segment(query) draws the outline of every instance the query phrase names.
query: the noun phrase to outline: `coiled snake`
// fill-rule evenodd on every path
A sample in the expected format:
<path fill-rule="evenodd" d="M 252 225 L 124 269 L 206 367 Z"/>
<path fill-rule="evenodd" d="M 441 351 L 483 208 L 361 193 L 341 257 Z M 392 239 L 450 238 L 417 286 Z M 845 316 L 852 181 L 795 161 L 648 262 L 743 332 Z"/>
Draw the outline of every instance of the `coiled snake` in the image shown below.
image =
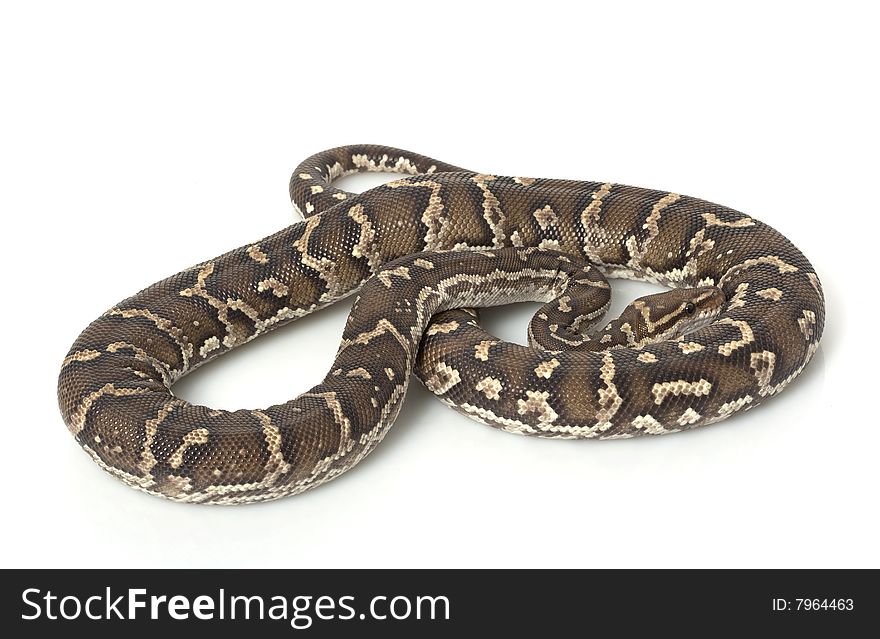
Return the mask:
<path fill-rule="evenodd" d="M 291 177 L 290 198 L 307 219 L 267 237 L 173 275 L 110 308 L 80 334 L 64 360 L 57 389 L 61 411 L 73 436 L 101 467 L 137 489 L 181 501 L 226 504 L 260 501 L 306 491 L 350 469 L 379 443 L 397 415 L 412 371 L 445 402 L 473 418 L 511 432 L 549 437 L 616 438 L 672 432 L 710 424 L 752 407 L 781 390 L 798 375 L 816 351 L 824 325 L 824 299 L 819 279 L 803 254 L 775 229 L 730 208 L 675 194 L 607 183 L 497 176 L 472 172 L 403 150 L 367 145 L 336 148 L 308 158 Z M 217 411 L 175 398 L 170 389 L 177 379 L 229 349 L 358 291 L 333 367 L 321 383 L 292 401 L 260 410 Z M 530 348 L 501 341 L 481 330 L 476 312 L 465 308 L 523 300 L 547 302 L 529 325 Z M 584 330 L 606 310 L 610 291 L 602 274 L 665 283 L 675 290 L 634 301 L 618 319 L 586 337 Z M 356 195 L 332 187 L 333 179 L 363 170 L 394 171 L 412 175 Z"/>

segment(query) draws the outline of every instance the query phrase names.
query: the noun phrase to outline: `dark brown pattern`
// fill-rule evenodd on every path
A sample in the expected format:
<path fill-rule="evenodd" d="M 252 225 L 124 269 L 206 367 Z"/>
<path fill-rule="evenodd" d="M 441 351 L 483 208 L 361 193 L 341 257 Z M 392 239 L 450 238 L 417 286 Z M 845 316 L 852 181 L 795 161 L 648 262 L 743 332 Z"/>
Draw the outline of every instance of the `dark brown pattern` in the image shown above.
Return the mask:
<path fill-rule="evenodd" d="M 807 259 L 779 232 L 738 212 L 694 198 L 640 188 L 591 182 L 504 177 L 467 172 L 429 158 L 387 147 L 357 146 L 330 150 L 309 158 L 293 173 L 291 199 L 309 219 L 151 285 L 98 318 L 77 338 L 64 362 L 58 388 L 61 411 L 71 431 L 99 465 L 136 488 L 182 501 L 224 503 L 259 501 L 302 492 L 350 469 L 380 441 L 397 414 L 413 369 L 433 392 L 465 414 L 508 431 L 554 437 L 623 437 L 670 432 L 711 423 L 752 407 L 779 391 L 799 373 L 817 349 L 824 323 L 824 301 L 819 281 Z M 174 381 L 215 356 L 366 286 L 354 305 L 334 367 L 321 383 L 293 401 L 261 410 L 219 411 L 186 403 L 170 394 Z M 521 298 L 548 302 L 530 326 L 534 349 L 502 342 L 481 330 L 474 312 L 446 307 L 505 303 Z M 607 288 L 601 273 L 658 281 L 681 290 L 636 302 L 606 329 L 585 338 L 582 333 L 607 305 Z M 393 170 L 413 175 L 355 196 L 330 186 L 333 179 L 355 170 Z M 695 317 L 712 324 L 681 336 Z"/>

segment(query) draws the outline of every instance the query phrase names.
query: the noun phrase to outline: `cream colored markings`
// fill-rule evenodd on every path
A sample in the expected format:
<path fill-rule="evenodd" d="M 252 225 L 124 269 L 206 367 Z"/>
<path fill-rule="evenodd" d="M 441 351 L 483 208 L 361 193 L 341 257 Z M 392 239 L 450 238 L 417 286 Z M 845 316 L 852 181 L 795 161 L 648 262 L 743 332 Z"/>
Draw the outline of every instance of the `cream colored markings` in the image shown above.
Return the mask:
<path fill-rule="evenodd" d="M 252 411 L 263 424 L 270 455 L 266 467 L 268 474 L 261 481 L 244 484 L 223 484 L 210 486 L 198 493 L 185 494 L 181 497 L 183 501 L 198 503 L 207 501 L 218 504 L 236 504 L 263 501 L 289 495 L 295 495 L 326 482 L 353 466 L 368 453 L 383 436 L 387 430 L 386 421 L 390 407 L 399 399 L 400 385 L 392 395 L 392 400 L 383 409 L 376 427 L 371 431 L 361 435 L 360 442 L 363 446 L 347 465 L 333 468 L 334 462 L 350 453 L 354 447 L 354 440 L 341 438 L 340 451 L 319 461 L 311 472 L 309 476 L 293 484 L 283 484 L 276 487 L 272 486 L 280 475 L 288 472 L 289 466 L 280 455 L 280 437 L 276 440 L 271 429 L 267 429 L 266 425 L 272 426 L 267 416 L 261 416 L 259 411 Z M 341 418 L 343 430 L 345 421 L 341 414 L 341 408 L 333 393 L 318 393 L 306 395 L 324 398 L 338 423 Z M 236 494 L 249 491 L 261 491 L 260 494 Z M 275 454 L 275 440 L 278 444 L 278 454 Z M 276 465 L 272 471 L 268 471 L 272 463 Z"/>
<path fill-rule="evenodd" d="M 177 469 L 182 465 L 184 454 L 189 447 L 196 445 L 202 445 L 208 442 L 209 432 L 207 428 L 199 428 L 189 432 L 184 435 L 182 443 L 172 454 L 168 459 L 168 463 L 172 468 Z"/>
<path fill-rule="evenodd" d="M 330 182 L 349 173 L 356 173 L 358 170 L 346 171 L 343 166 L 338 160 L 332 165 L 325 165 L 327 178 Z M 320 167 L 315 167 L 317 171 L 321 172 Z"/>
<path fill-rule="evenodd" d="M 556 281 L 559 275 L 559 270 L 528 268 L 521 272 L 515 272 L 507 270 L 492 270 L 479 276 L 478 281 L 485 286 L 485 290 L 474 298 L 469 298 L 469 302 L 475 306 L 483 306 L 497 304 L 500 298 L 510 301 L 525 301 L 538 292 L 550 299 L 556 296 Z M 435 296 L 444 297 L 449 289 L 463 282 L 476 282 L 474 275 L 462 274 L 441 280 L 435 290 L 430 287 L 422 288 L 416 300 L 418 307 L 419 319 L 423 318 L 427 299 Z M 535 246 L 517 252 L 519 258 L 525 261 L 530 253 L 538 250 Z"/>
<path fill-rule="evenodd" d="M 319 298 L 319 302 L 333 302 L 346 292 L 345 287 L 336 273 L 336 263 L 326 257 L 316 258 L 309 253 L 309 244 L 311 236 L 320 223 L 322 218 L 318 216 L 313 216 L 306 221 L 306 228 L 301 237 L 293 243 L 293 248 L 300 252 L 302 256 L 301 260 L 303 264 L 316 271 L 318 275 L 326 284 L 326 290 Z"/>
<path fill-rule="evenodd" d="M 640 362 L 645 363 L 656 363 L 658 360 L 654 354 L 650 352 L 644 352 L 639 354 L 637 358 Z"/>
<path fill-rule="evenodd" d="M 122 341 L 118 341 L 107 345 L 105 351 L 109 353 L 116 353 L 123 350 L 131 350 L 134 354 L 135 360 L 149 364 L 159 375 L 166 386 L 170 386 L 172 382 L 172 371 L 169 365 L 163 362 L 157 358 L 148 354 L 145 350 L 130 343 Z M 136 371 L 129 369 L 129 370 L 143 379 L 152 380 L 153 378 L 141 371 Z"/>
<path fill-rule="evenodd" d="M 692 408 L 689 408 L 678 418 L 677 423 L 682 427 L 696 423 L 702 416 Z"/>
<path fill-rule="evenodd" d="M 149 486 L 153 484 L 152 478 L 145 478 L 131 474 L 125 471 L 109 465 L 102 460 L 98 455 L 95 450 L 85 443 L 82 443 L 83 450 L 87 452 L 92 459 L 101 469 L 118 478 L 128 485 L 135 489 L 146 493 L 154 495 L 158 493 L 149 489 Z"/>
<path fill-rule="evenodd" d="M 780 289 L 773 287 L 768 288 L 760 290 L 755 293 L 758 296 L 766 300 L 774 301 L 778 301 L 783 297 L 783 293 Z"/>
<path fill-rule="evenodd" d="M 520 415 L 535 414 L 538 422 L 542 425 L 548 425 L 553 423 L 558 417 L 556 411 L 551 407 L 547 401 L 549 397 L 549 392 L 545 391 L 537 391 L 525 390 L 525 399 L 517 399 L 517 411 Z"/>
<path fill-rule="evenodd" d="M 489 352 L 491 347 L 498 344 L 499 342 L 495 340 L 484 340 L 475 345 L 475 358 L 482 361 L 488 361 L 489 357 Z"/>
<path fill-rule="evenodd" d="M 614 362 L 610 352 L 606 352 L 603 356 L 603 363 L 600 369 L 600 378 L 605 383 L 605 388 L 598 388 L 598 393 L 600 409 L 597 413 L 597 419 L 596 428 L 601 431 L 608 430 L 613 425 L 611 420 L 619 409 L 623 402 L 614 383 L 614 376 L 616 371 Z"/>
<path fill-rule="evenodd" d="M 206 284 L 207 279 L 213 272 L 215 263 L 209 262 L 199 270 L 196 286 L 180 290 L 179 295 L 185 297 L 199 297 L 205 299 L 211 306 L 217 310 L 217 317 L 226 329 L 226 334 L 222 341 L 223 345 L 230 348 L 252 339 L 255 335 L 249 335 L 244 326 L 237 326 L 229 318 L 229 310 L 235 310 L 240 311 L 256 324 L 260 319 L 258 312 L 242 300 L 238 299 L 228 298 L 225 302 L 209 293 Z"/>
<path fill-rule="evenodd" d="M 770 381 L 772 378 L 775 367 L 776 357 L 775 353 L 766 350 L 761 352 L 751 353 L 750 366 L 753 370 L 758 383 L 758 391 L 761 396 L 765 396 L 771 393 Z"/>
<path fill-rule="evenodd" d="M 715 226 L 733 228 L 742 228 L 754 226 L 755 221 L 748 217 L 744 217 L 730 222 L 721 220 L 713 213 L 704 213 L 700 215 L 705 221 L 707 226 Z"/>
<path fill-rule="evenodd" d="M 77 408 L 70 414 L 70 420 L 69 429 L 73 435 L 78 435 L 84 428 L 87 415 L 92 405 L 99 399 L 105 396 L 123 397 L 144 394 L 152 391 L 148 388 L 117 388 L 111 383 L 107 383 L 99 389 L 90 393 L 84 397 Z"/>
<path fill-rule="evenodd" d="M 613 184 L 605 183 L 597 190 L 592 193 L 590 202 L 581 213 L 580 219 L 585 235 L 584 252 L 591 261 L 598 264 L 604 264 L 598 254 L 599 249 L 613 241 L 612 235 L 598 224 L 603 200 L 611 192 Z M 595 237 L 596 241 L 591 243 L 591 236 Z"/>
<path fill-rule="evenodd" d="M 424 238 L 425 244 L 424 251 L 432 251 L 441 248 L 443 239 L 441 235 L 448 220 L 443 214 L 444 207 L 440 193 L 441 184 L 428 180 L 423 180 L 417 182 L 399 181 L 388 183 L 386 187 L 394 189 L 402 187 L 421 187 L 430 189 L 429 204 L 422 213 L 421 220 L 427 230 Z"/>
<path fill-rule="evenodd" d="M 589 341 L 581 337 L 577 337 L 573 332 L 571 340 L 558 334 L 559 324 L 548 324 L 547 328 L 549 332 L 549 337 L 555 340 L 563 343 L 569 346 L 578 346 L 582 344 L 586 341 Z M 536 343 L 531 345 L 534 347 L 546 350 L 544 347 Z M 533 339 L 534 336 L 531 331 L 531 325 L 529 327 L 530 335 Z M 612 339 L 608 336 L 609 341 Z"/>
<path fill-rule="evenodd" d="M 313 179 L 310 173 L 299 173 L 299 178 L 303 180 L 308 180 Z"/>
<path fill-rule="evenodd" d="M 211 336 L 205 340 L 199 351 L 200 356 L 204 358 L 211 352 L 220 348 L 221 344 L 219 339 L 215 336 Z"/>
<path fill-rule="evenodd" d="M 610 183 L 604 183 L 598 190 L 594 191 L 591 197 L 591 201 L 581 214 L 581 222 L 585 229 L 589 228 L 589 223 L 599 221 L 599 215 L 601 211 L 602 201 L 610 192 L 613 185 Z"/>
<path fill-rule="evenodd" d="M 372 379 L 371 373 L 362 367 L 358 367 L 347 372 L 345 376 L 350 378 L 357 377 L 363 379 L 368 380 Z"/>
<path fill-rule="evenodd" d="M 464 413 L 476 420 L 489 425 L 497 427 L 507 432 L 519 434 L 545 434 L 547 431 L 539 431 L 529 424 L 519 420 L 506 418 L 498 415 L 488 409 L 467 403 L 457 405 L 452 402 L 441 398 L 442 401 L 451 407 Z"/>
<path fill-rule="evenodd" d="M 443 395 L 460 382 L 461 378 L 458 370 L 448 365 L 444 362 L 439 362 L 434 373 L 434 374 L 425 381 L 425 386 L 432 392 L 437 395 Z"/>
<path fill-rule="evenodd" d="M 698 352 L 704 350 L 704 346 L 698 343 L 694 342 L 678 342 L 678 346 L 682 353 L 686 354 L 690 354 Z"/>
<path fill-rule="evenodd" d="M 170 375 L 171 379 L 177 379 L 181 373 L 189 368 L 190 360 L 194 352 L 193 345 L 185 341 L 185 336 L 183 331 L 174 325 L 171 321 L 161 317 L 147 309 L 125 309 L 113 308 L 105 313 L 105 316 L 116 316 L 126 318 L 144 318 L 149 320 L 162 332 L 172 339 L 180 350 L 183 363 L 182 367 L 180 371 L 171 370 Z"/>
<path fill-rule="evenodd" d="M 173 499 L 181 499 L 192 490 L 192 478 L 174 475 L 168 475 L 160 488 L 161 494 Z"/>
<path fill-rule="evenodd" d="M 266 474 L 259 482 L 223 484 L 208 486 L 204 491 L 177 496 L 185 501 L 195 503 L 206 501 L 219 504 L 232 504 L 266 500 L 286 495 L 297 494 L 310 487 L 319 485 L 343 471 L 327 473 L 328 469 L 334 462 L 348 454 L 354 448 L 354 441 L 350 436 L 350 425 L 342 413 L 342 409 L 333 392 L 324 393 L 307 393 L 302 396 L 323 398 L 334 419 L 341 429 L 340 446 L 336 452 L 320 460 L 311 472 L 310 476 L 294 485 L 283 485 L 273 489 L 273 484 L 277 482 L 279 476 L 288 472 L 291 466 L 284 460 L 280 450 L 281 442 L 280 432 L 267 415 L 259 411 L 250 411 L 260 421 L 269 454 L 265 468 Z M 264 491 L 259 495 L 234 495 L 246 491 Z M 216 478 L 222 474 L 215 469 L 213 473 Z M 323 479 L 315 479 L 321 475 Z"/>
<path fill-rule="evenodd" d="M 264 264 L 268 263 L 268 256 L 261 248 L 259 244 L 248 246 L 247 253 L 251 259 L 260 264 Z"/>
<path fill-rule="evenodd" d="M 638 278 L 669 284 L 677 284 L 696 274 L 697 259 L 715 247 L 715 240 L 705 238 L 706 231 L 709 227 L 716 226 L 735 228 L 743 228 L 753 226 L 755 222 L 750 218 L 745 217 L 729 222 L 724 221 L 712 213 L 700 214 L 707 226 L 698 230 L 690 240 L 689 247 L 685 254 L 685 264 L 680 268 L 674 268 L 662 274 L 649 269 Z M 713 280 L 704 278 L 697 285 L 715 285 Z M 725 277 L 734 272 L 732 268 Z M 621 272 L 620 276 L 627 276 L 625 272 Z M 675 255 L 671 253 L 667 256 L 671 258 Z M 635 275 L 635 272 L 630 272 L 630 276 Z"/>
<path fill-rule="evenodd" d="M 446 334 L 453 332 L 459 328 L 459 323 L 453 319 L 452 321 L 444 323 L 435 323 L 431 324 L 426 332 L 427 335 L 431 336 L 440 333 Z"/>
<path fill-rule="evenodd" d="M 360 228 L 358 241 L 354 246 L 352 250 L 352 255 L 357 258 L 364 258 L 366 259 L 371 272 L 375 273 L 382 263 L 381 256 L 375 243 L 376 231 L 365 212 L 361 204 L 355 204 L 346 214 L 358 224 Z"/>
<path fill-rule="evenodd" d="M 332 194 L 332 197 L 336 199 L 341 201 L 347 199 L 347 194 L 343 192 L 337 192 Z"/>
<path fill-rule="evenodd" d="M 513 179 L 515 183 L 524 186 L 530 186 L 534 184 L 537 180 L 536 178 L 520 177 L 514 177 Z"/>
<path fill-rule="evenodd" d="M 410 343 L 397 329 L 393 324 L 386 319 L 380 319 L 373 329 L 362 332 L 352 339 L 343 339 L 337 353 L 337 358 L 341 355 L 344 350 L 353 345 L 367 345 L 372 339 L 389 333 L 394 336 L 405 352 L 407 356 L 407 368 L 412 358 L 411 347 Z"/>
<path fill-rule="evenodd" d="M 757 265 L 768 264 L 777 267 L 779 274 L 787 274 L 797 272 L 798 268 L 786 262 L 776 255 L 763 256 L 765 257 L 749 259 L 731 267 L 718 281 L 719 286 L 727 279 L 740 271 Z"/>
<path fill-rule="evenodd" d="M 748 394 L 733 401 L 724 403 L 717 411 L 720 418 L 724 418 L 740 410 L 753 402 L 753 397 Z"/>
<path fill-rule="evenodd" d="M 393 380 L 395 378 L 395 374 L 394 370 L 388 367 L 387 366 L 384 370 L 384 371 L 389 380 Z"/>
<path fill-rule="evenodd" d="M 599 281 L 595 281 L 588 279 L 575 279 L 574 283 L 585 285 L 595 288 L 610 289 L 610 285 L 606 282 Z"/>
<path fill-rule="evenodd" d="M 697 231 L 689 243 L 689 247 L 685 254 L 687 261 L 686 265 L 682 269 L 682 271 L 689 271 L 693 266 L 693 260 L 701 256 L 715 247 L 715 240 L 711 239 L 705 239 L 706 227 Z"/>
<path fill-rule="evenodd" d="M 632 420 L 631 424 L 637 429 L 642 430 L 648 434 L 657 435 L 672 432 L 664 428 L 653 416 L 649 415 L 641 415 Z"/>
<path fill-rule="evenodd" d="M 481 191 L 483 196 L 482 206 L 483 210 L 483 216 L 487 223 L 493 235 L 492 249 L 503 246 L 506 235 L 504 229 L 504 223 L 506 218 L 500 206 L 500 203 L 489 187 L 489 183 L 497 178 L 493 175 L 477 174 L 471 178 Z"/>
<path fill-rule="evenodd" d="M 277 297 L 282 298 L 288 295 L 289 291 L 289 287 L 273 277 L 259 281 L 257 288 L 258 292 L 263 292 L 269 290 Z"/>
<path fill-rule="evenodd" d="M 740 283 L 737 287 L 734 293 L 731 297 L 728 303 L 727 310 L 733 310 L 745 306 L 745 299 L 749 285 L 748 283 Z"/>
<path fill-rule="evenodd" d="M 534 211 L 533 215 L 542 230 L 546 230 L 552 227 L 557 226 L 558 218 L 555 212 L 549 204 L 542 208 Z"/>
<path fill-rule="evenodd" d="M 425 269 L 430 270 L 434 269 L 434 264 L 427 260 L 419 258 L 414 261 L 414 265 Z"/>
<path fill-rule="evenodd" d="M 558 250 L 560 246 L 559 240 L 555 239 L 542 239 L 537 248 L 544 249 Z"/>
<path fill-rule="evenodd" d="M 555 358 L 548 361 L 543 361 L 533 370 L 537 377 L 548 379 L 550 378 L 554 371 L 561 363 Z"/>
<path fill-rule="evenodd" d="M 810 310 L 803 310 L 802 313 L 803 317 L 797 320 L 799 326 L 801 331 L 804 336 L 805 340 L 809 341 L 812 337 L 814 333 L 814 329 L 816 322 L 816 316 L 814 312 Z"/>
<path fill-rule="evenodd" d="M 630 236 L 626 241 L 626 247 L 630 254 L 630 264 L 634 267 L 638 267 L 648 250 L 650 245 L 660 232 L 659 223 L 663 209 L 676 202 L 681 199 L 681 195 L 674 193 L 669 193 L 654 204 L 643 225 L 642 228 L 648 231 L 647 236 L 640 246 L 638 241 L 635 235 Z"/>
<path fill-rule="evenodd" d="M 753 354 L 752 361 L 752 367 L 756 372 L 756 377 L 763 378 L 766 374 L 766 382 L 763 387 L 759 388 L 759 393 L 763 396 L 776 394 L 782 390 L 794 379 L 799 375 L 815 354 L 819 346 L 818 342 L 810 342 L 807 348 L 805 356 L 796 370 L 795 370 L 786 378 L 774 385 L 770 385 L 769 381 L 772 377 L 773 370 L 775 367 L 775 355 L 767 351 Z M 762 366 L 767 366 L 769 364 L 770 372 L 762 371 Z"/>
<path fill-rule="evenodd" d="M 487 376 L 478 382 L 475 387 L 478 392 L 482 392 L 488 400 L 498 400 L 503 386 L 501 380 L 490 376 Z"/>
<path fill-rule="evenodd" d="M 312 471 L 312 474 L 317 474 L 326 470 L 329 465 L 348 454 L 354 447 L 355 441 L 352 437 L 352 432 L 350 420 L 345 416 L 342 404 L 338 401 L 336 392 L 328 391 L 329 392 L 305 393 L 300 397 L 314 397 L 324 399 L 325 402 L 340 430 L 340 443 L 336 452 L 320 460 Z"/>
<path fill-rule="evenodd" d="M 723 344 L 718 347 L 718 352 L 725 356 L 730 356 L 734 351 L 751 343 L 754 341 L 754 334 L 748 323 L 742 320 L 735 320 L 731 318 L 725 317 L 716 321 L 714 325 L 730 325 L 739 329 L 741 334 L 741 339 L 729 341 Z"/>
<path fill-rule="evenodd" d="M 634 331 L 631 326 L 628 322 L 625 322 L 620 325 L 619 329 L 626 337 L 628 346 L 633 347 L 637 347 L 637 342 Z M 611 341 L 612 337 L 606 334 L 602 336 L 603 341 L 607 337 L 607 341 Z"/>
<path fill-rule="evenodd" d="M 822 296 L 821 285 L 817 276 L 815 273 L 809 272 L 807 275 L 809 281 L 816 292 L 820 297 Z"/>
<path fill-rule="evenodd" d="M 403 266 L 399 266 L 399 267 L 383 270 L 376 275 L 377 279 L 383 283 L 387 288 L 391 288 L 393 285 L 392 277 L 398 277 L 405 280 L 411 280 L 409 267 Z"/>
<path fill-rule="evenodd" d="M 265 468 L 266 475 L 260 485 L 266 487 L 274 485 L 280 476 L 290 471 L 290 464 L 285 461 L 281 448 L 282 440 L 280 429 L 272 423 L 271 419 L 266 413 L 256 410 L 250 411 L 260 422 L 266 444 L 268 455 L 268 459 Z"/>
<path fill-rule="evenodd" d="M 101 355 L 100 351 L 89 349 L 77 351 L 66 357 L 62 363 L 62 369 L 73 362 L 84 362 L 93 360 Z"/>
<path fill-rule="evenodd" d="M 152 446 L 159 427 L 173 411 L 177 407 L 186 404 L 181 400 L 174 399 L 164 404 L 159 410 L 155 418 L 150 419 L 145 422 L 145 437 L 140 460 L 137 467 L 144 473 L 144 487 L 151 485 L 153 481 L 151 473 L 157 462 L 152 450 Z"/>
<path fill-rule="evenodd" d="M 775 363 L 775 355 L 768 351 L 763 351 L 765 352 L 752 354 L 752 360 L 751 365 L 762 391 L 761 395 L 769 393 L 771 394 L 780 388 L 781 388 L 782 384 L 772 387 L 769 385 L 771 380 Z M 741 408 L 749 406 L 752 401 L 750 394 L 746 396 L 723 405 L 718 411 L 718 415 L 724 415 L 726 410 L 733 412 Z M 168 478 L 169 482 L 169 490 L 185 491 L 191 489 L 191 482 L 186 478 L 172 476 Z M 807 339 L 809 340 L 814 331 L 815 319 L 815 312 L 811 321 L 809 317 L 805 311 L 803 320 L 798 320 L 801 330 Z M 684 425 L 680 422 L 687 417 L 688 421 L 694 417 L 691 413 L 697 414 L 692 409 L 688 409 L 679 419 L 679 425 Z M 818 280 L 816 280 L 814 275 L 808 273 L 808 277 L 812 275 L 810 278 L 811 283 L 818 293 Z M 656 361 L 656 357 L 649 353 L 643 353 L 639 355 L 639 361 L 647 361 L 642 359 L 643 355 L 653 357 L 653 361 Z M 810 344 L 810 348 L 808 350 L 810 356 L 815 351 L 814 344 Z M 725 225 L 734 226 L 738 223 L 742 220 L 732 223 L 725 222 L 720 224 Z M 683 345 L 688 344 L 692 345 L 696 343 L 686 343 L 682 342 L 679 347 L 684 352 Z M 736 303 L 738 300 L 735 294 L 733 299 L 731 299 L 731 303 Z M 776 266 L 780 268 L 780 273 L 785 272 L 782 267 L 777 262 Z M 646 424 L 648 419 L 654 420 L 649 415 L 644 417 L 645 422 Z M 383 407 L 383 411 L 391 409 L 389 404 Z M 682 383 L 682 379 L 677 382 L 664 382 L 664 384 L 678 383 Z M 252 497 L 243 497 L 241 501 L 246 501 Z M 784 265 L 796 271 L 797 269 L 790 265 Z M 234 489 L 241 489 L 243 486 L 235 486 Z M 765 263 L 773 263 L 773 262 L 765 259 Z M 679 394 L 669 390 L 667 393 L 672 392 L 672 394 Z M 545 402 L 550 397 L 543 397 Z M 694 384 L 699 382 L 683 382 Z M 321 481 L 317 481 L 312 485 L 316 485 Z M 731 350 L 735 350 L 740 347 L 737 346 Z M 186 498 L 189 499 L 191 496 L 187 494 Z M 189 345 L 190 352 L 193 346 Z M 782 260 L 778 260 L 784 264 L 786 263 Z M 507 420 L 512 422 L 516 422 L 516 420 Z M 648 426 L 643 426 L 647 431 Z M 699 415 L 697 415 L 696 419 L 700 419 Z M 487 351 L 487 355 L 486 359 L 488 359 L 488 348 Z M 700 382 L 704 382 L 707 380 L 700 380 Z M 561 426 L 558 428 L 569 428 Z M 759 258 L 756 262 L 760 260 L 764 258 Z M 738 266 L 742 269 L 742 264 Z M 657 424 L 656 419 L 653 423 Z M 756 295 L 762 292 L 758 291 Z M 548 432 L 553 429 L 547 429 Z M 794 271 L 786 271 L 790 273 Z M 743 330 L 740 328 L 741 334 Z M 700 393 L 692 393 L 698 395 Z M 710 415 L 707 419 L 711 419 Z M 707 218 L 707 223 L 710 222 Z M 347 467 L 353 464 L 348 464 Z M 635 419 L 633 423 L 635 426 Z M 731 270 L 728 275 L 733 271 Z M 117 471 L 121 473 L 123 471 Z M 234 501 L 231 498 L 230 501 Z M 730 342 L 727 346 L 729 347 Z M 742 297 L 738 299 L 743 299 Z M 812 313 L 812 311 L 807 312 Z"/>
<path fill-rule="evenodd" d="M 679 268 L 674 268 L 664 273 L 658 273 L 649 269 L 638 278 L 670 284 L 676 284 L 695 274 L 697 263 L 697 259 L 715 247 L 715 240 L 705 238 L 707 228 L 712 225 L 710 220 L 715 219 L 713 215 L 707 222 L 706 226 L 698 230 L 691 239 L 684 255 L 685 263 Z M 714 281 L 705 281 L 697 285 L 713 285 Z M 672 251 L 666 255 L 671 259 L 676 256 Z M 621 276 L 626 276 L 626 273 L 621 273 Z M 630 274 L 636 274 L 631 270 Z"/>
<path fill-rule="evenodd" d="M 291 318 L 303 317 L 316 309 L 318 305 L 314 304 L 305 309 L 293 308 L 285 307 L 278 310 L 275 315 L 263 320 L 256 321 L 254 334 L 246 338 L 249 340 L 254 338 L 261 334 L 275 324 Z"/>
<path fill-rule="evenodd" d="M 685 395 L 690 395 L 698 397 L 707 395 L 711 391 L 712 385 L 709 381 L 702 378 L 696 381 L 679 380 L 669 381 L 654 384 L 651 391 L 654 398 L 654 403 L 660 405 L 670 395 L 676 396 Z"/>
<path fill-rule="evenodd" d="M 441 399 L 446 404 L 480 422 L 497 427 L 507 432 L 518 434 L 538 435 L 542 437 L 567 439 L 582 438 L 596 438 L 597 434 L 594 427 L 577 426 L 557 422 L 544 424 L 538 427 L 520 420 L 500 416 L 488 409 L 467 403 L 456 405 L 449 401 Z M 630 437 L 633 435 L 624 433 L 612 436 L 600 436 L 605 439 Z M 541 397 L 536 402 L 540 403 Z"/>
<path fill-rule="evenodd" d="M 578 315 L 571 321 L 570 326 L 571 330 L 578 333 L 581 329 L 581 324 L 588 323 L 604 315 L 607 311 L 610 305 L 610 301 L 598 309 L 590 313 Z"/>
<path fill-rule="evenodd" d="M 352 154 L 352 162 L 358 169 L 362 169 L 370 172 L 383 172 L 404 173 L 414 175 L 422 173 L 415 164 L 405 157 L 399 156 L 390 164 L 391 159 L 387 154 L 383 154 L 377 163 L 365 154 Z M 432 166 L 424 173 L 432 173 L 437 168 Z"/>
<path fill-rule="evenodd" d="M 362 446 L 349 461 L 348 466 L 330 470 L 325 476 L 315 483 L 315 485 L 322 483 L 344 472 L 365 457 L 382 439 L 396 416 L 400 405 L 399 401 L 406 387 L 405 382 L 394 386 L 388 401 L 382 407 L 378 418 L 374 427 L 360 436 L 357 442 Z M 298 492 L 306 489 L 310 485 L 303 483 Z"/>
<path fill-rule="evenodd" d="M 315 195 L 323 192 L 323 186 L 319 185 L 314 185 L 310 187 L 311 194 Z"/>
<path fill-rule="evenodd" d="M 654 332 L 656 328 L 668 322 L 681 314 L 686 303 L 683 303 L 667 314 L 654 321 L 651 317 L 651 307 L 642 300 L 634 300 L 633 307 L 639 311 L 642 317 L 646 327 L 650 332 Z M 701 301 L 705 297 L 700 297 L 697 301 Z"/>

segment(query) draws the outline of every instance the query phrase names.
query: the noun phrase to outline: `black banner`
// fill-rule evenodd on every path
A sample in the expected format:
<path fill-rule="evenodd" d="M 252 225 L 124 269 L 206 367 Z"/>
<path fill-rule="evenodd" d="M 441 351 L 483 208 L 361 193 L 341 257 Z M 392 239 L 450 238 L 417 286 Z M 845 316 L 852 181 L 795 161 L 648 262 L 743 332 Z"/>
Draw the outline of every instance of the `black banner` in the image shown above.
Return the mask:
<path fill-rule="evenodd" d="M 616 634 L 645 630 L 707 635 L 722 631 L 849 630 L 877 620 L 878 588 L 875 571 L 813 570 L 775 571 L 664 570 L 658 571 L 445 570 L 324 570 L 154 570 L 22 570 L 4 571 L 2 589 L 3 628 L 42 636 L 59 636 L 65 632 L 88 633 L 88 637 L 145 635 L 188 636 L 214 631 L 221 625 L 263 637 L 336 636 L 365 631 L 390 636 L 446 636 L 464 630 L 514 634 L 575 632 L 592 633 L 611 627 Z"/>

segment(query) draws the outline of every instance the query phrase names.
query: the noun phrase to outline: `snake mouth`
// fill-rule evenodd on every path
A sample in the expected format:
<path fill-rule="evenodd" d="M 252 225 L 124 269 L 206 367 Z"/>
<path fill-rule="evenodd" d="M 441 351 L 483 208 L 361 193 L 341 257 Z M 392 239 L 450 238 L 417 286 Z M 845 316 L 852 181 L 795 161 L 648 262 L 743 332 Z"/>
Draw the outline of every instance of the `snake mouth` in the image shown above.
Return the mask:
<path fill-rule="evenodd" d="M 710 325 L 718 318 L 728 302 L 727 298 L 721 289 L 714 287 L 707 287 L 706 295 L 700 301 L 700 309 L 696 314 L 680 324 L 675 330 L 675 337 L 679 338 L 697 331 Z"/>
<path fill-rule="evenodd" d="M 670 336 L 666 339 L 680 339 L 713 324 L 720 315 L 726 301 L 726 297 L 719 291 L 717 295 L 717 299 L 712 299 L 708 307 L 701 310 L 695 315 L 689 318 L 673 329 Z"/>
<path fill-rule="evenodd" d="M 676 331 L 675 337 L 684 337 L 710 325 L 719 317 L 721 310 L 720 306 L 717 308 L 701 312 L 697 316 L 690 320 Z"/>

